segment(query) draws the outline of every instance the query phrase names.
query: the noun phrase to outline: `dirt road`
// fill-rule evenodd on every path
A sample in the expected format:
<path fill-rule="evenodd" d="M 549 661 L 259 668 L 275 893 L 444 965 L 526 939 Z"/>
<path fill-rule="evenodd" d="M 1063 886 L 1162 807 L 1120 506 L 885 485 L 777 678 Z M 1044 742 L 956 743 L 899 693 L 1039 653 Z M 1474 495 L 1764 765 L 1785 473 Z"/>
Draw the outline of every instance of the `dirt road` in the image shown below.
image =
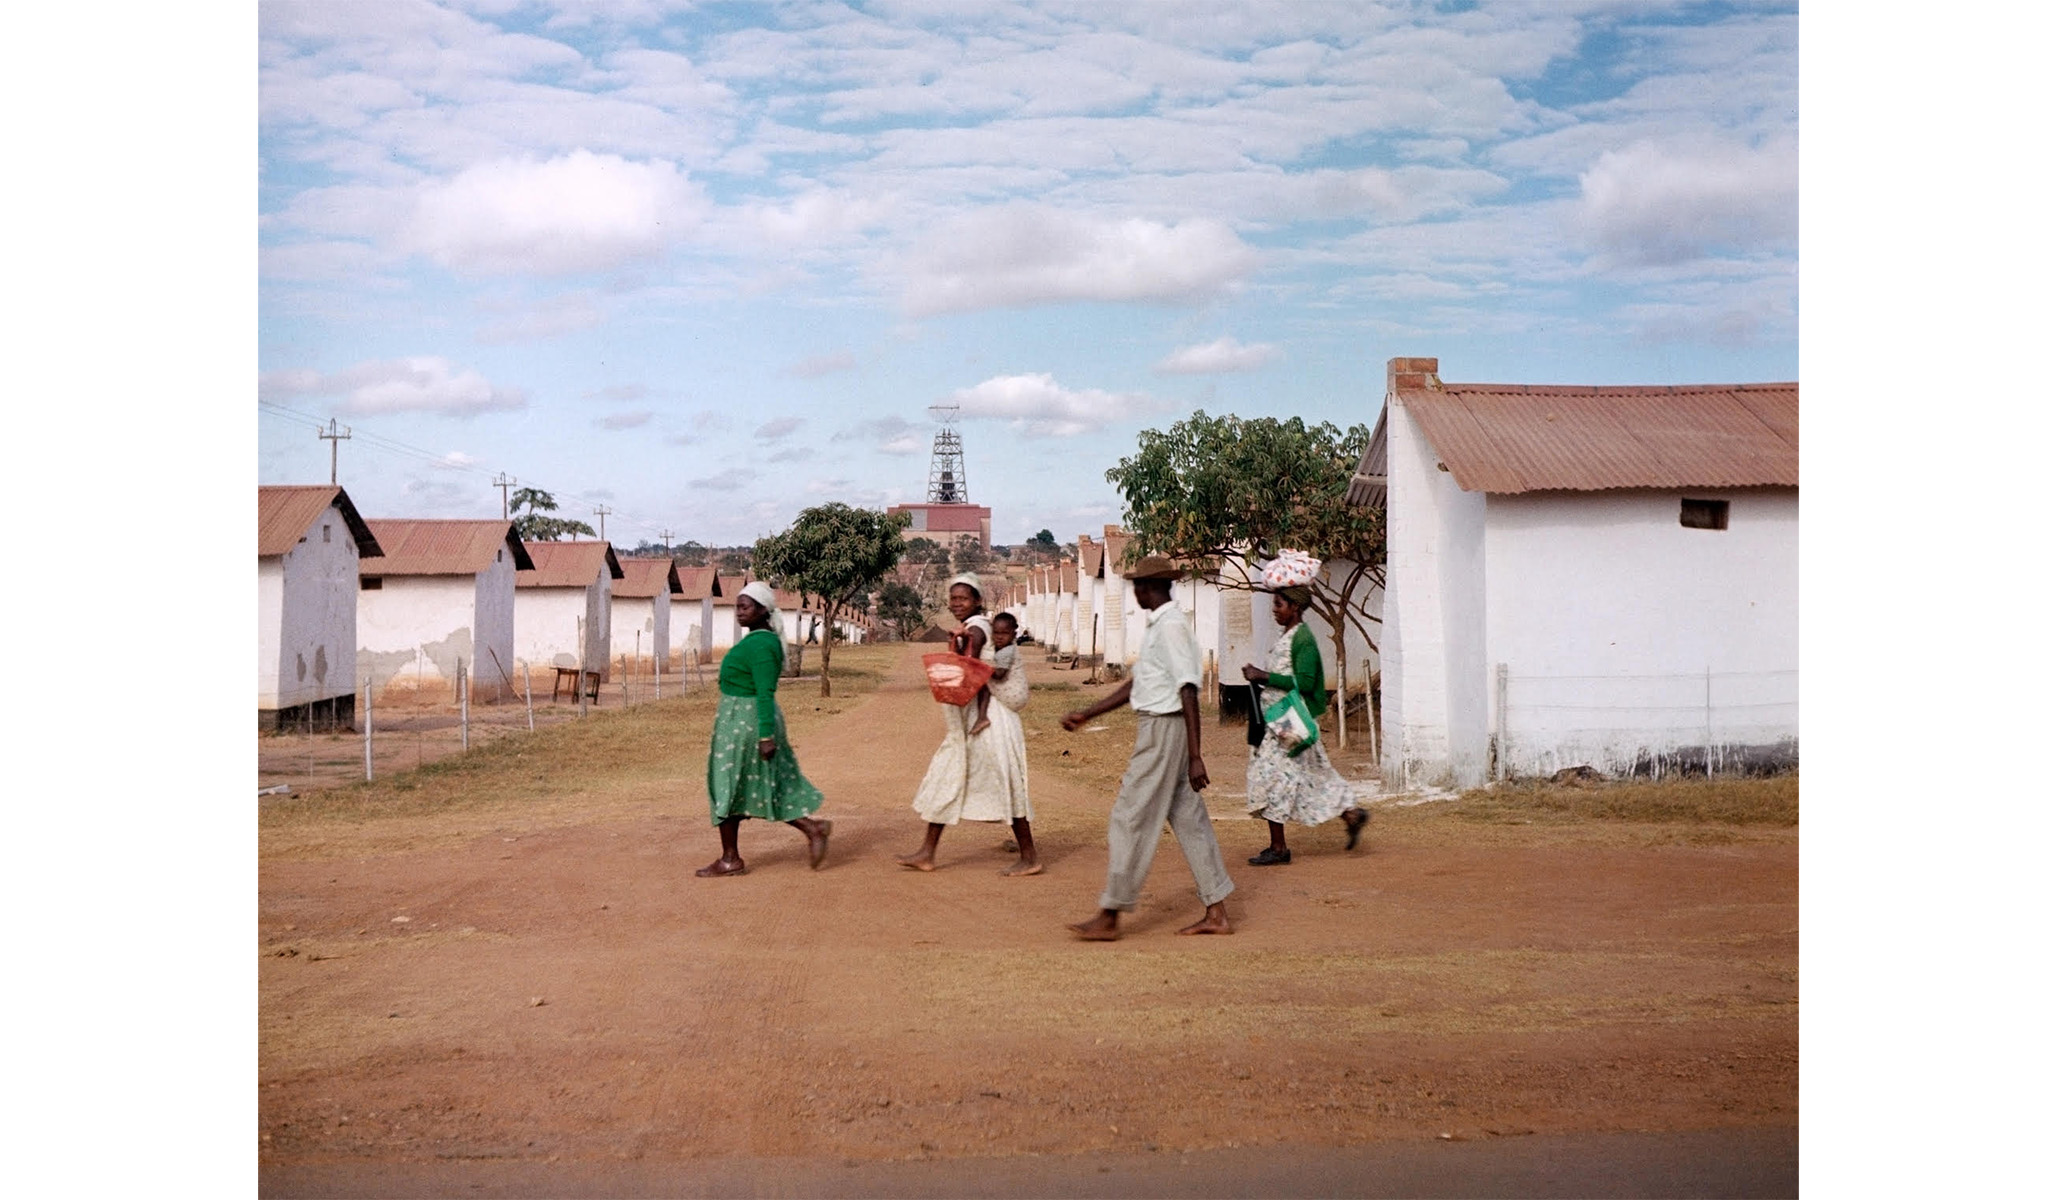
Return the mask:
<path fill-rule="evenodd" d="M 568 797 L 547 821 L 508 803 L 425 824 L 352 822 L 266 850 L 261 869 L 260 1158 L 270 1192 L 355 1164 L 494 1164 L 843 1163 L 1314 1148 L 1641 1131 L 1790 1130 L 1797 1125 L 1797 841 L 1795 833 L 1458 826 L 1428 810 L 1379 811 L 1362 850 L 1343 854 L 1340 829 L 1294 831 L 1294 864 L 1265 870 L 1242 865 L 1264 842 L 1263 824 L 1240 818 L 1241 729 L 1208 730 L 1217 828 L 1236 881 L 1234 938 L 1171 937 L 1198 908 L 1181 856 L 1167 836 L 1127 940 L 1107 946 L 1075 943 L 1062 926 L 1091 913 L 1101 882 L 1109 783 L 1132 724 L 1066 736 L 1053 715 L 1084 697 L 1040 690 L 1029 715 L 1043 877 L 1002 880 L 999 827 L 963 825 L 947 833 L 933 876 L 894 867 L 921 834 L 908 802 L 941 730 L 909 649 L 880 688 L 852 703 L 783 694 L 803 769 L 826 791 L 837 831 L 825 870 L 806 871 L 803 838 L 785 827 L 744 826 L 749 875 L 713 881 L 691 875 L 718 852 L 700 781 L 707 725 L 687 718 L 635 771 L 596 785 L 589 817 Z"/>

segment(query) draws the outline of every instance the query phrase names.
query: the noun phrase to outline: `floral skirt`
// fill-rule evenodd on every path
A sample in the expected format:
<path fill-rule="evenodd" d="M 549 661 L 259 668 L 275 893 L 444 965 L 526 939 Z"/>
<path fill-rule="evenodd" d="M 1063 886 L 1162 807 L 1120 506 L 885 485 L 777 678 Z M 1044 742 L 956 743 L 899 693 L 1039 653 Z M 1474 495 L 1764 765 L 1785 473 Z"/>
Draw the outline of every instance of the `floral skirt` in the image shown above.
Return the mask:
<path fill-rule="evenodd" d="M 1335 818 L 1357 804 L 1352 787 L 1330 763 L 1319 740 L 1296 757 L 1289 756 L 1276 738 L 1268 733 L 1252 753 L 1247 767 L 1247 810 L 1251 816 L 1284 824 L 1316 825 Z"/>
<path fill-rule="evenodd" d="M 816 812 L 822 804 L 823 794 L 802 775 L 788 740 L 782 711 L 777 714 L 776 755 L 768 762 L 759 756 L 755 697 L 721 696 L 706 767 L 712 822 L 717 825 L 732 816 L 787 822 Z"/>

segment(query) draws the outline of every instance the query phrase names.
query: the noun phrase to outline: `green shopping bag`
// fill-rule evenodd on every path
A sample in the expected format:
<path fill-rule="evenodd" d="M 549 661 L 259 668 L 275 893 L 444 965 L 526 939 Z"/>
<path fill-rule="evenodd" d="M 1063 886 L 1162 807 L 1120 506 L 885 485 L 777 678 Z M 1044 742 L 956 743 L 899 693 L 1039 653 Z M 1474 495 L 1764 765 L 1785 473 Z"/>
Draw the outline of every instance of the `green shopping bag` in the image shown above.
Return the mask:
<path fill-rule="evenodd" d="M 1296 757 L 1317 742 L 1319 733 L 1314 717 L 1298 690 L 1294 689 L 1268 707 L 1264 713 L 1266 728 L 1279 742 L 1290 757 Z"/>

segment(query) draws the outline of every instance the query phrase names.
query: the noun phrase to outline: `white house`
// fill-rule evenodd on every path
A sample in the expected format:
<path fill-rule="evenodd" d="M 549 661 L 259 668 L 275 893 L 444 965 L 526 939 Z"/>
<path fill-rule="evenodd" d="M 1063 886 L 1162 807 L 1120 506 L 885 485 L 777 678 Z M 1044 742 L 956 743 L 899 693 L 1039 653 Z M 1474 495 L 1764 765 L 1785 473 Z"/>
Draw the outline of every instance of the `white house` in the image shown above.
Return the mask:
<path fill-rule="evenodd" d="M 382 555 L 381 545 L 341 487 L 331 486 L 259 486 L 258 491 L 258 719 L 261 728 L 290 728 L 307 719 L 324 728 L 350 725 L 354 720 L 358 615 L 357 596 L 359 563 Z"/>
<path fill-rule="evenodd" d="M 711 606 L 711 649 L 723 650 L 735 644 L 739 633 L 735 618 L 735 600 L 749 580 L 749 574 L 718 576 Z"/>
<path fill-rule="evenodd" d="M 1478 784 L 1493 776 L 1534 776 L 1581 764 L 1612 774 L 1759 768 L 1798 761 L 1798 384 L 1788 383 L 1653 387 L 1594 387 L 1444 383 L 1434 358 L 1391 359 L 1385 408 L 1350 490 L 1351 502 L 1386 506 L 1388 561 L 1382 632 L 1385 774 L 1388 788 Z"/>
<path fill-rule="evenodd" d="M 537 670 L 555 666 L 580 667 L 608 680 L 610 672 L 612 588 L 625 575 L 611 544 L 602 540 L 523 543 L 536 567 L 517 578 L 514 609 L 514 632 L 517 654 Z"/>
<path fill-rule="evenodd" d="M 685 665 L 685 655 L 697 653 L 697 662 L 711 661 L 713 647 L 714 597 L 720 593 L 720 580 L 715 566 L 685 567 L 677 568 L 679 590 L 671 598 L 672 645 L 681 655 L 680 668 Z"/>
<path fill-rule="evenodd" d="M 612 589 L 612 656 L 618 661 L 624 658 L 639 665 L 637 670 L 648 675 L 648 664 L 670 661 L 672 598 L 679 591 L 680 579 L 670 558 L 633 558 L 620 559 L 623 576 Z"/>
<path fill-rule="evenodd" d="M 1089 665 L 1096 665 L 1103 658 L 1102 615 L 1105 591 L 1103 572 L 1104 546 L 1087 534 L 1080 534 L 1079 539 L 1078 597 L 1074 609 L 1075 621 L 1074 642 L 1076 655 Z"/>
<path fill-rule="evenodd" d="M 380 519 L 366 522 L 385 552 L 381 558 L 360 563 L 357 602 L 356 666 L 361 678 L 384 691 L 433 692 L 454 686 L 460 662 L 469 673 L 475 696 L 501 698 L 517 692 L 514 635 L 515 578 L 533 565 L 509 521 Z"/>

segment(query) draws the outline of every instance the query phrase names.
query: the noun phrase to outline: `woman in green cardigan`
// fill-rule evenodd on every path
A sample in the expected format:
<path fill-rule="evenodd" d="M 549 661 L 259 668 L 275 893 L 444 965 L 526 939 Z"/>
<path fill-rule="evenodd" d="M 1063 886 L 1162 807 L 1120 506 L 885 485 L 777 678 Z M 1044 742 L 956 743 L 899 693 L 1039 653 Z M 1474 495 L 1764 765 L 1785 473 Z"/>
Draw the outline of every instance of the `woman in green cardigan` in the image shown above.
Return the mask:
<path fill-rule="evenodd" d="M 760 581 L 745 586 L 735 603 L 737 625 L 750 631 L 723 656 L 718 677 L 720 699 L 706 768 L 712 819 L 720 830 L 721 858 L 695 872 L 700 877 L 739 875 L 748 870 L 736 847 L 739 826 L 744 817 L 786 822 L 801 831 L 808 839 L 810 868 L 819 868 L 826 853 L 832 822 L 812 817 L 824 797 L 801 773 L 787 738 L 783 717 L 774 699 L 783 659 L 783 640 L 769 628 L 776 605 L 774 592 Z"/>
<path fill-rule="evenodd" d="M 1352 789 L 1331 764 L 1320 741 L 1291 757 L 1269 731 L 1252 753 L 1247 770 L 1247 805 L 1250 815 L 1268 821 L 1271 845 L 1247 861 L 1254 866 L 1282 865 L 1292 861 L 1284 836 L 1287 821 L 1313 826 L 1341 816 L 1346 828 L 1346 849 L 1354 849 L 1369 815 L 1355 803 Z M 1271 614 L 1283 631 L 1272 647 L 1269 670 L 1250 663 L 1242 669 L 1247 681 L 1262 685 L 1261 702 L 1267 708 L 1296 687 L 1311 713 L 1318 717 L 1327 707 L 1319 648 L 1301 618 L 1312 598 L 1308 586 L 1290 586 L 1274 591 Z"/>

